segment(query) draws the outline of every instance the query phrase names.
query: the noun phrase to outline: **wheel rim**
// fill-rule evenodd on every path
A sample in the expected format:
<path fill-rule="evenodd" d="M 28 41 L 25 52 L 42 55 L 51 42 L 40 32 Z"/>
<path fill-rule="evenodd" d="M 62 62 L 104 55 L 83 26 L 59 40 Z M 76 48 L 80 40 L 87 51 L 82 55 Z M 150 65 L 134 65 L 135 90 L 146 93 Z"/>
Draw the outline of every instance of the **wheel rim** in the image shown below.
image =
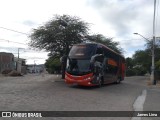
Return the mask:
<path fill-rule="evenodd" d="M 97 77 L 97 79 L 99 82 L 98 81 L 98 86 L 102 86 L 102 82 L 101 75 L 100 73 Z"/>
<path fill-rule="evenodd" d="M 116 83 L 120 83 L 120 78 L 118 78 L 116 82 Z"/>

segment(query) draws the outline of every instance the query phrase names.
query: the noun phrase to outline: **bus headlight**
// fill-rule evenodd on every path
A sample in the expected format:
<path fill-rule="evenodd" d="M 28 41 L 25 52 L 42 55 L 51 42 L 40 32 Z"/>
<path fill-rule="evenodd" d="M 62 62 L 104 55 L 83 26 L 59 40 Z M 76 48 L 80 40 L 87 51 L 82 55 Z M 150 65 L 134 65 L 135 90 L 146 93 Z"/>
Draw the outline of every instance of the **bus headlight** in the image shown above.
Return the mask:
<path fill-rule="evenodd" d="M 71 79 L 66 75 L 65 75 L 65 79 Z"/>
<path fill-rule="evenodd" d="M 85 80 L 89 80 L 93 79 L 93 76 L 91 76 L 84 79 Z"/>

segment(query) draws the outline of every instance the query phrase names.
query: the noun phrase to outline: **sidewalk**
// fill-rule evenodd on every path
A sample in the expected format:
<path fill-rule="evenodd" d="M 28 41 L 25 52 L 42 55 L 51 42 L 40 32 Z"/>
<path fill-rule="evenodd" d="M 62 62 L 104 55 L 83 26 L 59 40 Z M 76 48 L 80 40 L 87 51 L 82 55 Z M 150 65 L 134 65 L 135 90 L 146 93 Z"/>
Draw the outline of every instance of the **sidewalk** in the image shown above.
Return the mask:
<path fill-rule="evenodd" d="M 158 81 L 157 80 L 156 85 L 153 85 L 151 81 L 149 79 L 147 82 L 147 86 L 151 89 L 159 89 L 160 91 L 160 81 Z"/>

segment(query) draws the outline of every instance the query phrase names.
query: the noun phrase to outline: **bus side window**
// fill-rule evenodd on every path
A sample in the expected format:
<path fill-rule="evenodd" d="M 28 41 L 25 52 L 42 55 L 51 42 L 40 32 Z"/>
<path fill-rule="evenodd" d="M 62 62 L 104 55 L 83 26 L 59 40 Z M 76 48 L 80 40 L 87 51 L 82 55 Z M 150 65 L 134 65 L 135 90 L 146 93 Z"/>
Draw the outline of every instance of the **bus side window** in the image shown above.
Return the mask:
<path fill-rule="evenodd" d="M 103 63 L 103 68 L 105 73 L 108 73 L 108 58 L 105 57 Z"/>
<path fill-rule="evenodd" d="M 104 68 L 104 72 L 107 73 L 116 75 L 118 71 L 118 66 L 112 65 L 108 63 L 109 58 L 104 58 L 104 63 L 103 61 Z"/>
<path fill-rule="evenodd" d="M 101 48 L 97 48 L 96 54 L 103 54 L 103 49 Z"/>

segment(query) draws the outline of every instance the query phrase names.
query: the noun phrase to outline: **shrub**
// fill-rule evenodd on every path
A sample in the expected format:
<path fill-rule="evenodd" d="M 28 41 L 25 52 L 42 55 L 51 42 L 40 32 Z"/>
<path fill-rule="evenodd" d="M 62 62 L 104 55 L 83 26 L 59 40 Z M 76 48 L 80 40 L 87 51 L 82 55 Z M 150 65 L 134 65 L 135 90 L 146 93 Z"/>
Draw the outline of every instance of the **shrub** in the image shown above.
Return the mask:
<path fill-rule="evenodd" d="M 14 70 L 9 73 L 7 74 L 10 76 L 22 76 L 21 73 L 18 72 Z"/>
<path fill-rule="evenodd" d="M 126 70 L 126 76 L 132 76 L 136 75 L 136 71 L 135 73 L 134 69 L 130 69 Z"/>
<path fill-rule="evenodd" d="M 13 70 L 9 69 L 6 69 L 2 71 L 2 74 L 6 75 L 7 74 L 11 72 Z"/>

